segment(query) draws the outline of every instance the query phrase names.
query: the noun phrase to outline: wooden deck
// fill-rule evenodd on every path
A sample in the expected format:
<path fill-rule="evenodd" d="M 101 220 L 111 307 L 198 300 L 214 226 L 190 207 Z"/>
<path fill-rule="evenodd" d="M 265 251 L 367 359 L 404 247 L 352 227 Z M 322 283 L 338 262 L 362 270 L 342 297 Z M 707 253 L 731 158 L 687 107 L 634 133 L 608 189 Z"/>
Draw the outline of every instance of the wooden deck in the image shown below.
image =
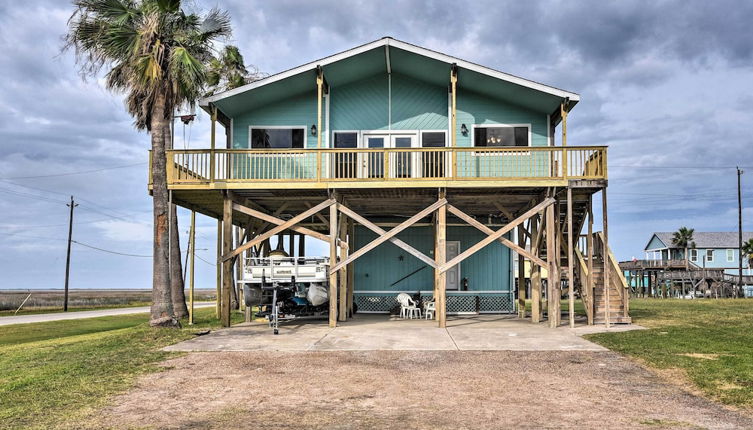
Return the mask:
<path fill-rule="evenodd" d="M 273 150 L 223 149 L 167 150 L 168 188 L 176 190 L 226 189 L 230 190 L 273 189 L 348 189 L 371 188 L 455 188 L 540 187 L 567 186 L 571 180 L 588 180 L 605 184 L 607 177 L 607 147 L 562 147 L 516 147 L 482 148 L 453 147 L 433 148 L 325 149 Z"/>

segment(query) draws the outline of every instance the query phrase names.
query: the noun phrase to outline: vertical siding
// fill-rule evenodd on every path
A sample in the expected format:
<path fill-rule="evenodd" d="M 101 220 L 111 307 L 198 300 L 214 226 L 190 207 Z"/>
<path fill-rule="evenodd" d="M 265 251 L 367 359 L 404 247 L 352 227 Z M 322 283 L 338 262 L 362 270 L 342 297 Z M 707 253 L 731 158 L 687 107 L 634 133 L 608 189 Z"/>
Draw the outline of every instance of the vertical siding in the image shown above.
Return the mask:
<path fill-rule="evenodd" d="M 269 104 L 261 108 L 249 111 L 233 117 L 233 148 L 249 148 L 249 126 L 253 125 L 272 126 L 306 126 L 306 143 L 307 147 L 316 148 L 317 137 L 310 134 L 311 125 L 317 123 L 317 107 L 316 92 L 311 92 Z M 322 126 L 324 129 L 324 120 Z"/>
<path fill-rule="evenodd" d="M 429 266 L 407 279 L 391 287 L 392 283 L 425 265 L 425 264 L 401 249 L 390 243 L 384 243 L 355 261 L 355 291 L 412 291 L 433 289 L 433 269 Z M 510 250 L 495 241 L 461 263 L 461 278 L 468 278 L 470 291 L 510 290 Z M 397 237 L 428 255 L 433 255 L 434 240 L 432 227 L 414 227 L 401 232 Z M 447 241 L 460 241 L 461 252 L 483 239 L 486 235 L 471 227 L 447 227 Z M 377 237 L 374 233 L 363 228 L 356 228 L 355 249 L 359 249 Z"/>

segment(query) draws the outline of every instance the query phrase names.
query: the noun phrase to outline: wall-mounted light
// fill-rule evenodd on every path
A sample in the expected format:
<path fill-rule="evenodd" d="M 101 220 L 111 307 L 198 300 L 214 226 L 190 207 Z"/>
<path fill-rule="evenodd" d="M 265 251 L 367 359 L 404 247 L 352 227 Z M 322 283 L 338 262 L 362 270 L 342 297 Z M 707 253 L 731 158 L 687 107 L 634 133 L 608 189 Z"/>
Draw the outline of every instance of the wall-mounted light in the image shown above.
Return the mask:
<path fill-rule="evenodd" d="M 316 136 L 317 134 L 317 128 L 315 124 L 311 126 L 311 134 L 312 136 Z"/>
<path fill-rule="evenodd" d="M 461 127 L 461 131 L 462 135 L 467 136 L 468 132 L 468 128 L 467 128 L 466 124 L 462 124 Z"/>

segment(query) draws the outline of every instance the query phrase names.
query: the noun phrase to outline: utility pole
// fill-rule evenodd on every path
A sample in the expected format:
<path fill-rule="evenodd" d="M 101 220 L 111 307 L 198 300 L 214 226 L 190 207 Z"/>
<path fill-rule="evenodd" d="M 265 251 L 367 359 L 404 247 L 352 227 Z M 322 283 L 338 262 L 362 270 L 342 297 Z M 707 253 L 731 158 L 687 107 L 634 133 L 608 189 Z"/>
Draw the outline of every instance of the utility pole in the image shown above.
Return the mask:
<path fill-rule="evenodd" d="M 736 295 L 739 297 L 743 289 L 743 260 L 742 241 L 743 243 L 742 234 L 742 210 L 741 187 L 741 176 L 744 172 L 737 166 L 737 182 L 738 204 L 738 258 L 739 268 L 738 290 Z"/>
<path fill-rule="evenodd" d="M 64 298 L 64 304 L 63 309 L 66 313 L 68 309 L 69 278 L 70 272 L 71 248 L 72 236 L 73 218 L 74 208 L 79 205 L 75 203 L 72 195 L 71 197 L 71 203 L 66 205 L 70 208 L 69 223 L 68 242 L 67 247 L 66 270 L 65 275 Z"/>

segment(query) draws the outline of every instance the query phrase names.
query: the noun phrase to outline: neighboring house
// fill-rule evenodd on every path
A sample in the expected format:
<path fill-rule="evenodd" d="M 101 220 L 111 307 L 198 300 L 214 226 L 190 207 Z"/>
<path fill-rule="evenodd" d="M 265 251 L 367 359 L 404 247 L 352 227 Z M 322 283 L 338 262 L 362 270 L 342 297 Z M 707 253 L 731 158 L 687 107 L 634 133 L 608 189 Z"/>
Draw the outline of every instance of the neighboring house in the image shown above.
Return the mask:
<path fill-rule="evenodd" d="M 739 268 L 739 236 L 737 232 L 695 232 L 693 236 L 694 248 L 688 249 L 690 263 L 700 268 L 715 269 L 724 269 L 725 273 L 737 276 Z M 644 249 L 647 260 L 685 260 L 685 249 L 672 244 L 673 232 L 655 232 Z M 743 275 L 752 275 L 747 258 L 743 257 Z M 743 243 L 753 237 L 753 232 L 743 232 Z"/>
<path fill-rule="evenodd" d="M 304 235 L 328 241 L 330 262 L 329 285 L 331 302 L 330 325 L 347 318 L 355 302 L 361 312 L 387 312 L 395 305 L 395 294 L 404 291 L 435 298 L 440 327 L 446 313 L 517 312 L 512 250 L 522 251 L 538 272 L 543 267 L 562 275 L 565 262 L 557 252 L 570 235 L 566 220 L 571 219 L 576 233 L 585 227 L 592 195 L 607 188 L 606 146 L 554 146 L 556 126 L 564 130 L 568 112 L 580 101 L 578 95 L 390 38 L 384 38 L 204 99 L 200 104 L 225 130 L 225 141 L 220 144 L 212 133 L 211 149 L 168 150 L 168 186 L 175 203 L 223 221 L 222 261 L 224 266 L 223 297 L 232 289 L 234 256 L 262 245 L 274 234 Z M 600 304 L 604 293 L 600 275 L 581 293 L 592 299 L 587 309 L 592 321 L 627 315 L 626 301 L 606 312 Z M 549 288 L 550 307 L 559 309 L 561 283 L 534 282 L 533 292 L 541 300 L 543 288 Z M 246 228 L 248 240 L 242 244 L 232 242 L 232 228 Z M 595 236 L 597 250 L 608 249 L 602 236 Z M 568 189 L 572 195 L 572 211 L 567 210 Z M 262 229 L 256 222 L 260 217 L 267 225 Z M 291 236 L 289 254 L 295 252 Z M 608 293 L 617 298 L 619 289 Z"/>

